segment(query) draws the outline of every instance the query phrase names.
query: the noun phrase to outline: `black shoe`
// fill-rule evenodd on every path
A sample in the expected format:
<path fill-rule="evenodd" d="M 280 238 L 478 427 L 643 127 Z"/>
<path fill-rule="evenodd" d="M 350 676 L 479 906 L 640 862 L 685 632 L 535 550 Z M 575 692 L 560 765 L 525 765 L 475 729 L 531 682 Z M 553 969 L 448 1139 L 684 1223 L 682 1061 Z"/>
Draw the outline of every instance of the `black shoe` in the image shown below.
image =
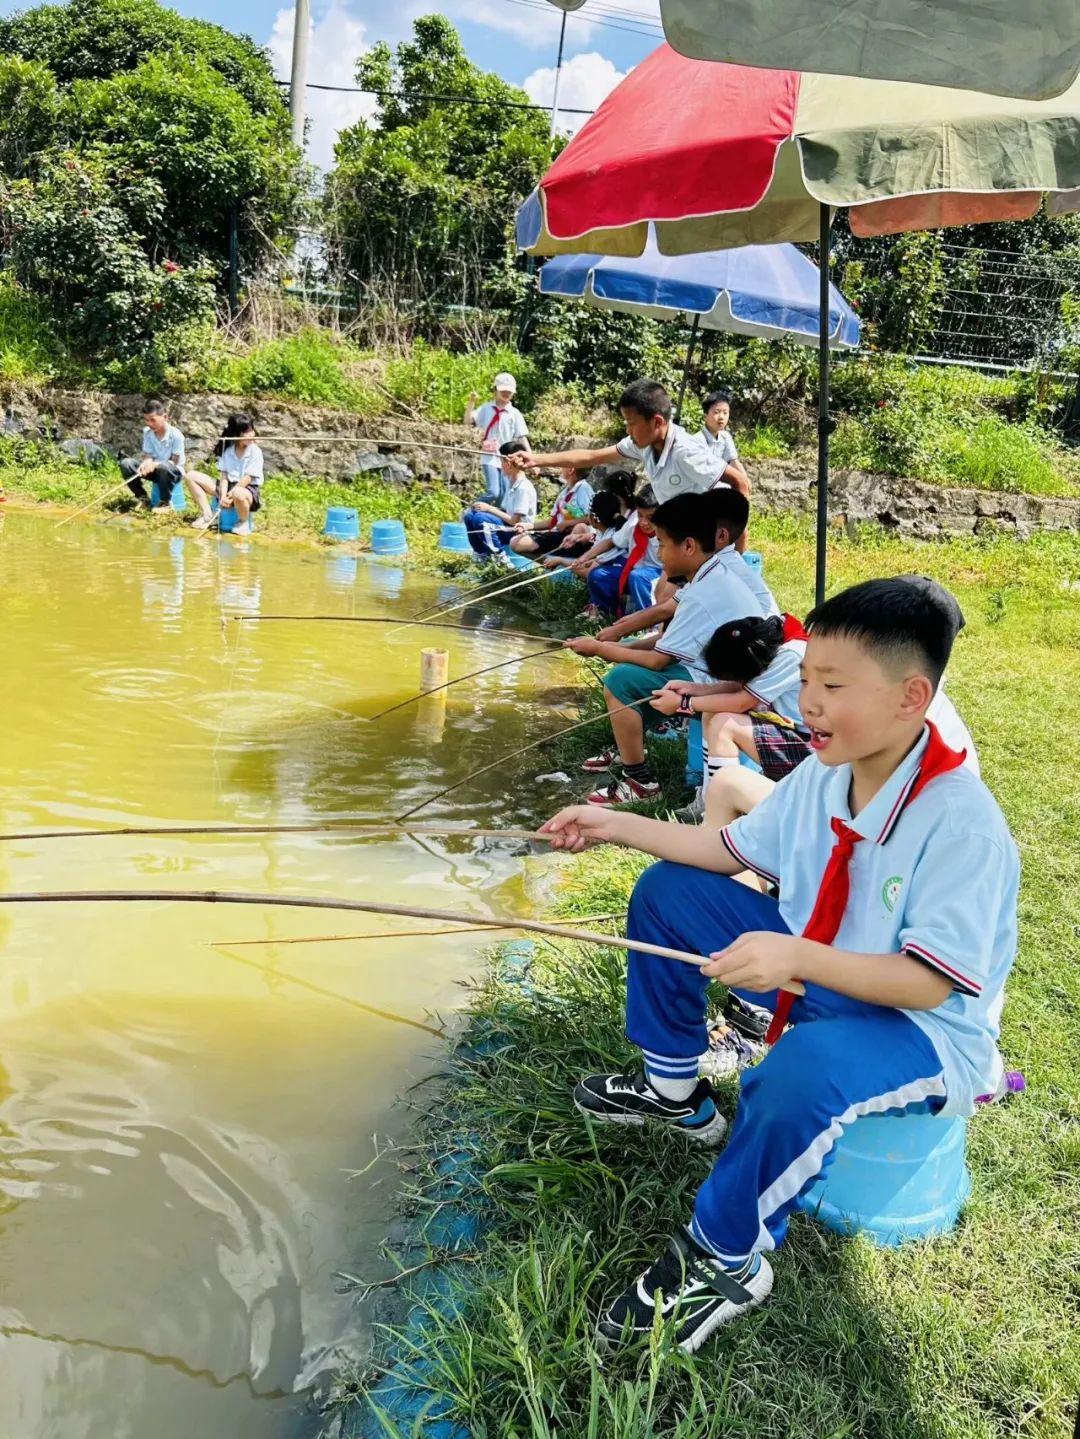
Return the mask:
<path fill-rule="evenodd" d="M 686 1229 L 680 1229 L 670 1240 L 664 1253 L 624 1292 L 598 1321 L 597 1345 L 605 1350 L 649 1338 L 658 1310 L 663 1319 L 674 1323 L 674 1342 L 686 1352 L 695 1352 L 717 1329 L 763 1302 L 772 1289 L 773 1271 L 763 1255 L 755 1255 L 737 1270 L 727 1270 L 701 1248 Z"/>
<path fill-rule="evenodd" d="M 707 1081 L 701 1079 L 688 1099 L 680 1101 L 666 1099 L 652 1088 L 642 1072 L 588 1076 L 575 1086 L 573 1098 L 577 1107 L 596 1122 L 639 1125 L 650 1119 L 664 1122 L 682 1131 L 699 1143 L 711 1146 L 718 1144 L 726 1129 L 726 1122 L 716 1108 L 714 1092 Z"/>

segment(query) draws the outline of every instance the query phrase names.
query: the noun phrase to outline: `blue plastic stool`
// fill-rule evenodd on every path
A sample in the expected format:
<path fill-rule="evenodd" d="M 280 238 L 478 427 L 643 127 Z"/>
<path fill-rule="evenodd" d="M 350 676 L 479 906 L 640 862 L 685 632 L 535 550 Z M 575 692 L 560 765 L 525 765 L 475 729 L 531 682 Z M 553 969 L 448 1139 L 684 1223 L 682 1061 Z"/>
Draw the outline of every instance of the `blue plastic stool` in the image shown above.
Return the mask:
<path fill-rule="evenodd" d="M 379 520 L 372 523 L 371 531 L 371 545 L 373 554 L 390 555 L 402 555 L 409 552 L 403 524 L 400 520 Z"/>
<path fill-rule="evenodd" d="M 360 524 L 357 509 L 347 507 L 330 507 L 327 511 L 323 534 L 326 538 L 338 541 L 348 541 L 360 539 Z"/>
<path fill-rule="evenodd" d="M 691 719 L 688 732 L 686 778 L 688 784 L 701 784 L 704 774 L 704 757 L 703 726 L 701 718 L 696 716 Z"/>
<path fill-rule="evenodd" d="M 916 1114 L 861 1117 L 847 1127 L 836 1145 L 832 1165 L 798 1201 L 797 1207 L 839 1233 L 863 1233 L 879 1245 L 894 1246 L 908 1239 L 951 1231 L 971 1190 L 970 1178 L 965 1162 L 966 1119 Z"/>
<path fill-rule="evenodd" d="M 181 479 L 173 487 L 170 500 L 170 508 L 175 511 L 184 512 L 187 508 L 187 498 L 186 487 Z M 159 484 L 154 480 L 151 490 L 151 506 L 158 507 L 161 503 L 161 494 Z"/>
<path fill-rule="evenodd" d="M 469 555 L 473 554 L 468 538 L 466 526 L 463 522 L 444 522 L 441 526 L 438 548 L 442 552 Z"/>
<path fill-rule="evenodd" d="M 218 530 L 219 534 L 228 534 L 232 532 L 239 521 L 239 517 L 235 508 L 231 506 L 224 510 L 219 510 L 218 502 L 216 498 L 211 501 L 211 512 L 219 515 Z M 255 514 L 249 514 L 249 523 L 252 533 L 255 529 Z"/>
<path fill-rule="evenodd" d="M 763 561 L 760 553 L 747 551 L 743 553 L 742 557 L 745 563 L 749 565 L 759 573 L 763 571 Z"/>

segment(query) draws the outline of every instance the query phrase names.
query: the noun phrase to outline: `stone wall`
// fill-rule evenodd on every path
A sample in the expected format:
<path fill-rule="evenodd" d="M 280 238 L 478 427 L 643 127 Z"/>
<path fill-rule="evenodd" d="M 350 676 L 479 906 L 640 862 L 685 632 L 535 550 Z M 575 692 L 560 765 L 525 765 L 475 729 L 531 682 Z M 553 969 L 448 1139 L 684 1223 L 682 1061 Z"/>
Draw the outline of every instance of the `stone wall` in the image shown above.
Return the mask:
<path fill-rule="evenodd" d="M 372 469 L 374 455 L 403 465 L 418 479 L 439 478 L 463 494 L 475 493 L 478 480 L 478 432 L 464 426 L 390 418 L 367 421 L 338 411 L 230 396 L 178 396 L 172 403 L 174 417 L 188 438 L 192 457 L 205 456 L 231 410 L 245 409 L 254 418 L 270 472 L 297 472 L 343 479 L 356 471 L 358 458 L 368 455 L 361 468 Z M 915 480 L 851 471 L 833 471 L 830 483 L 830 516 L 835 524 L 871 522 L 918 537 L 969 535 L 997 527 L 1025 536 L 1039 529 L 1080 529 L 1080 500 L 935 486 Z M 141 432 L 141 396 L 53 389 L 33 400 L 8 397 L 8 428 L 25 426 L 32 431 L 42 427 L 61 438 L 94 439 L 111 449 L 136 450 Z M 813 455 L 795 459 L 746 462 L 759 507 L 782 512 L 813 510 L 815 498 Z M 556 443 L 569 445 L 592 444 L 578 435 Z"/>

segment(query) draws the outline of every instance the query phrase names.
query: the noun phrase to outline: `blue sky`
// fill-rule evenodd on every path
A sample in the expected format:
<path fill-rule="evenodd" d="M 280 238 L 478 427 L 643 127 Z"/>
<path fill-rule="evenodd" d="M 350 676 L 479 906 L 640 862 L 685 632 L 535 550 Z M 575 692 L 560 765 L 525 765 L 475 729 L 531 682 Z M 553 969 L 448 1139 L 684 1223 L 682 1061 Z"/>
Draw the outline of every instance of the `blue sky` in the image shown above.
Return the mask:
<path fill-rule="evenodd" d="M 474 62 L 524 87 L 537 103 L 550 103 L 560 12 L 542 0 L 438 0 L 437 5 L 416 0 L 311 0 L 313 19 L 310 80 L 333 84 L 351 84 L 357 56 L 378 39 L 396 42 L 408 35 L 413 18 L 437 9 L 454 21 Z M 621 77 L 661 41 L 657 0 L 587 0 L 582 10 L 569 15 L 560 103 L 569 106 L 594 107 Z M 231 0 L 226 8 L 220 0 L 176 0 L 172 7 L 182 14 L 223 23 L 222 12 L 226 10 L 228 29 L 247 32 L 271 49 L 281 76 L 288 74 L 294 8 L 287 0 Z M 323 167 L 331 162 L 333 138 L 339 128 L 369 110 L 371 102 L 357 96 L 339 96 L 309 93 L 309 156 Z M 30 7 L 32 0 L 0 0 L 0 16 Z M 564 129 L 581 122 L 568 119 Z"/>

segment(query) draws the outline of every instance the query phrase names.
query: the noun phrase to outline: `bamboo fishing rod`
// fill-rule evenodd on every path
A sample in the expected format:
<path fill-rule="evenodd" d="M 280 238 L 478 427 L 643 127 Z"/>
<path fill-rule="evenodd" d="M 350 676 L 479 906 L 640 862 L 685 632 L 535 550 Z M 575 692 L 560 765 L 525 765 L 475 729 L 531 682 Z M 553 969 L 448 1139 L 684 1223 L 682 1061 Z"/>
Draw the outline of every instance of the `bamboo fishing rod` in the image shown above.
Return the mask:
<path fill-rule="evenodd" d="M 537 748 L 575 731 L 603 720 L 609 719 L 616 714 L 650 703 L 653 696 L 651 695 L 593 716 L 528 744 L 484 766 L 438 792 L 397 817 L 397 822 L 403 825 L 412 815 L 493 769 L 508 763 Z"/>
<path fill-rule="evenodd" d="M 392 616 L 351 616 L 333 615 L 274 614 L 270 615 L 232 615 L 227 617 L 230 622 L 257 622 L 261 623 L 284 622 L 323 622 L 377 624 L 387 625 L 396 623 Z M 535 642 L 543 637 L 534 633 L 505 629 L 490 629 L 451 622 L 423 621 L 412 621 L 409 627 L 425 627 L 452 630 L 479 636 L 506 639 L 521 639 Z"/>
<path fill-rule="evenodd" d="M 60 521 L 53 527 L 55 531 L 81 515 L 92 509 L 128 486 L 128 480 L 124 479 L 118 484 L 107 490 L 82 507 Z"/>
<path fill-rule="evenodd" d="M 411 705 L 466 681 L 527 660 L 565 651 L 562 641 L 553 641 L 547 647 L 508 659 L 459 676 L 444 683 L 422 691 L 366 717 L 369 722 L 373 722 Z"/>
<path fill-rule="evenodd" d="M 435 611 L 427 621 L 410 621 L 397 626 L 390 632 L 390 636 L 419 624 L 431 621 L 444 615 L 453 613 L 472 604 L 475 600 L 467 598 L 454 604 Z M 514 591 L 526 586 L 536 583 L 540 580 L 550 578 L 553 572 L 541 569 L 538 574 L 529 576 L 525 579 L 503 587 L 484 597 L 491 598 Z"/>
<path fill-rule="evenodd" d="M 105 828 L 26 831 L 0 834 L 0 842 L 117 837 L 149 837 L 230 836 L 288 834 L 306 834 L 334 836 L 404 836 L 455 837 L 550 841 L 550 837 L 538 831 L 523 829 L 487 829 L 435 824 L 403 825 L 396 822 L 345 822 L 340 824 L 249 825 L 244 824 L 151 826 L 132 826 Z"/>
<path fill-rule="evenodd" d="M 704 956 L 653 944 L 539 921 L 495 918 L 486 921 L 457 911 L 362 901 L 301 896 L 284 896 L 242 891 L 110 890 L 21 892 L 0 893 L 0 904 L 166 902 L 221 904 L 339 910 L 450 922 L 482 923 L 485 929 L 514 929 L 529 933 L 536 933 L 570 942 L 589 944 L 669 958 L 700 968 L 706 960 Z M 779 987 L 795 994 L 805 994 L 805 989 L 797 980 Z"/>
<path fill-rule="evenodd" d="M 475 922 L 470 924 L 460 924 L 454 927 L 423 930 L 372 931 L 356 934 L 336 934 L 301 936 L 265 939 L 220 939 L 207 942 L 209 948 L 217 948 L 221 946 L 242 947 L 289 945 L 411 938 L 440 937 L 494 930 L 494 925 L 484 922 Z M 620 921 L 625 918 L 625 914 L 601 914 L 579 917 L 578 924 Z"/>

